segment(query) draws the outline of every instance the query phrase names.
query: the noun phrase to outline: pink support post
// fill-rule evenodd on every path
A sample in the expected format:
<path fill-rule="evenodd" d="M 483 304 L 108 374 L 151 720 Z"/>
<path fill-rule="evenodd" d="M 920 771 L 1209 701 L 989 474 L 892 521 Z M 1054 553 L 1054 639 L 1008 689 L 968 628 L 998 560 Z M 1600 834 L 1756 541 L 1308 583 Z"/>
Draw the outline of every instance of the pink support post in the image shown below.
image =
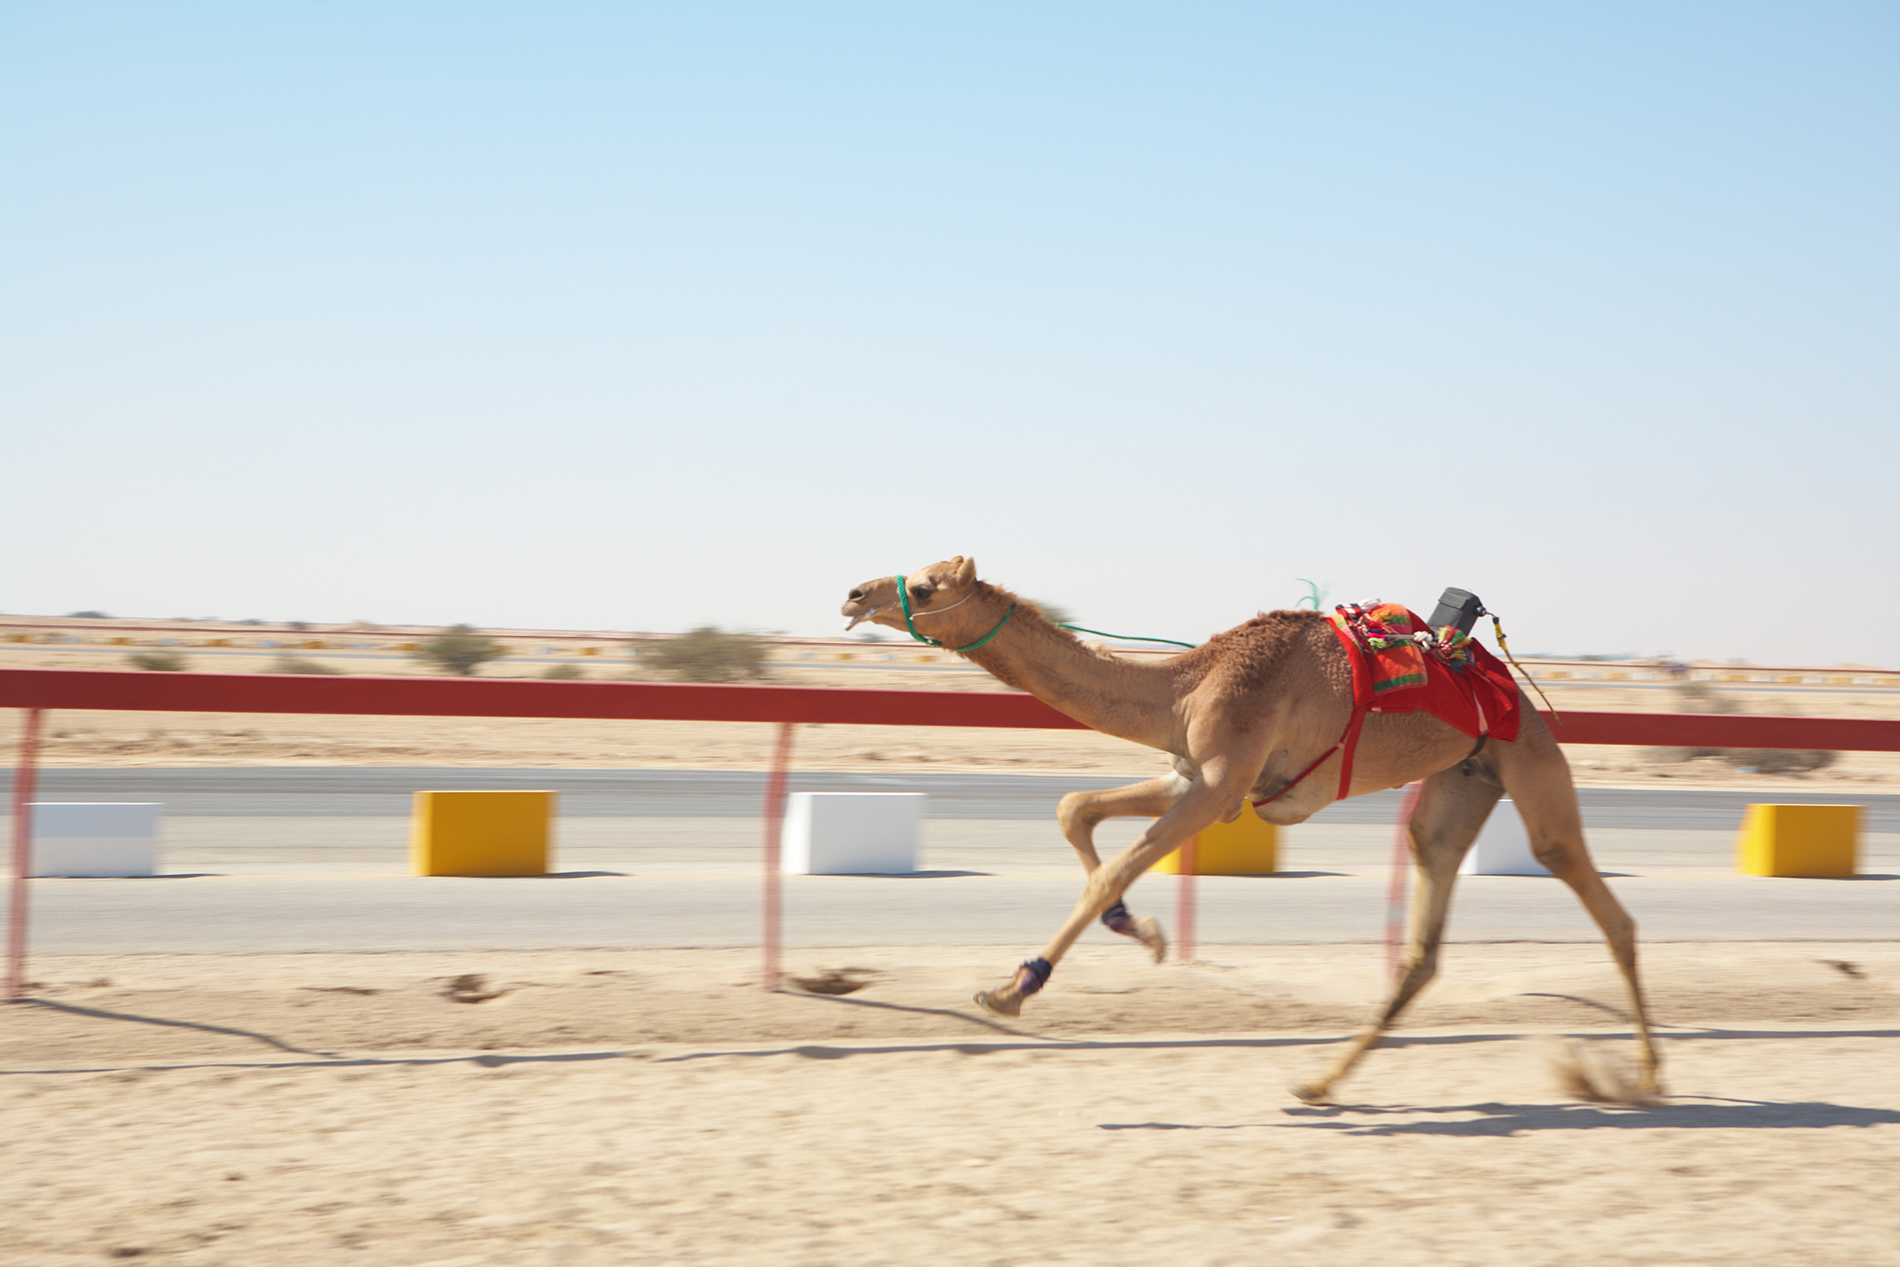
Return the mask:
<path fill-rule="evenodd" d="M 1392 869 L 1388 892 L 1388 914 L 1386 936 L 1388 973 L 1395 982 L 1400 972 L 1401 949 L 1405 920 L 1405 908 L 1410 857 L 1409 838 L 1409 824 L 1417 808 L 1422 793 L 1423 782 L 1415 782 L 1408 785 L 1403 795 L 1397 817 Z"/>
<path fill-rule="evenodd" d="M 1193 958 L 1195 931 L 1197 856 L 1198 835 L 1189 839 L 1179 850 L 1179 870 L 1177 880 L 1176 945 L 1177 961 L 1186 962 Z"/>
<path fill-rule="evenodd" d="M 764 885 L 762 911 L 762 934 L 763 952 L 762 985 L 767 992 L 776 992 L 780 981 L 781 912 L 781 835 L 786 785 L 795 723 L 785 722 L 779 726 L 773 765 L 767 781 L 763 807 L 764 827 Z"/>
<path fill-rule="evenodd" d="M 25 993 L 24 971 L 27 946 L 28 878 L 31 868 L 32 839 L 30 807 L 34 796 L 37 752 L 42 715 L 40 708 L 28 708 L 13 786 L 13 864 L 8 931 L 5 996 L 8 1001 L 20 999 Z"/>

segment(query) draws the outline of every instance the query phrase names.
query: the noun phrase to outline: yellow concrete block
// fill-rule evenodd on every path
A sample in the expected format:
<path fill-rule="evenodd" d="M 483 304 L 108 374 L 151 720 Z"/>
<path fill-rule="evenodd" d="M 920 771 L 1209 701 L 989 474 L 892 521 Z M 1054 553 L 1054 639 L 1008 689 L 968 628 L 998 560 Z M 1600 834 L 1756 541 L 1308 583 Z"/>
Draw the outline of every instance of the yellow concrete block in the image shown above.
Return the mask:
<path fill-rule="evenodd" d="M 414 793 L 411 840 L 413 874 L 436 876 L 523 876 L 547 874 L 555 793 L 551 791 L 418 791 Z"/>
<path fill-rule="evenodd" d="M 1259 818 L 1251 804 L 1243 807 L 1241 815 L 1231 823 L 1217 823 L 1204 830 L 1197 838 L 1195 872 L 1202 875 L 1271 875 L 1277 870 L 1277 827 Z M 1180 853 L 1178 849 L 1155 864 L 1152 871 L 1173 874 L 1180 874 Z"/>
<path fill-rule="evenodd" d="M 1750 804 L 1737 839 L 1737 871 L 1741 874 L 1784 877 L 1845 877 L 1857 874 L 1857 847 L 1861 809 L 1858 805 L 1794 805 Z"/>

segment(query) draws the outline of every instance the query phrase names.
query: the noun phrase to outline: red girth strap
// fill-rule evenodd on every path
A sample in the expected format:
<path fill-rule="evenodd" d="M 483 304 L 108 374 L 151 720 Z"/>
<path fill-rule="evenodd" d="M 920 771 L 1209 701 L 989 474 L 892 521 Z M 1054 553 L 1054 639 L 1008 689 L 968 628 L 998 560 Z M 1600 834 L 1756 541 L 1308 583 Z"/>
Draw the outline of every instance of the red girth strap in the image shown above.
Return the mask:
<path fill-rule="evenodd" d="M 1336 752 L 1343 753 L 1339 789 L 1336 799 L 1345 800 L 1349 794 L 1354 757 L 1364 720 L 1373 700 L 1373 693 L 1364 654 L 1337 621 L 1329 619 L 1328 623 L 1344 646 L 1353 674 L 1353 707 L 1346 727 L 1339 741 L 1274 794 L 1257 803 L 1264 805 L 1280 798 L 1302 781 Z"/>

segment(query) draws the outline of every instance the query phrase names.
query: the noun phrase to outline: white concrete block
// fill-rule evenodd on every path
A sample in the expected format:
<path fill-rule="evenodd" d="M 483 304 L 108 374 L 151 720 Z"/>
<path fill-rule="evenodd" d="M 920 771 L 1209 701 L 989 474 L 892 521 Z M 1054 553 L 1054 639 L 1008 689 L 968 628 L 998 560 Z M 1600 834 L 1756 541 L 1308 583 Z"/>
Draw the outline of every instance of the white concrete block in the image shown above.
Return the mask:
<path fill-rule="evenodd" d="M 122 877 L 154 875 L 156 871 L 161 806 L 157 804 L 116 803 L 35 803 L 31 805 L 32 853 L 29 874 L 38 877 Z"/>
<path fill-rule="evenodd" d="M 917 843 L 926 797 L 923 793 L 793 793 L 789 798 L 783 841 L 782 871 L 792 874 L 898 874 L 916 871 Z"/>
<path fill-rule="evenodd" d="M 1551 872 L 1532 855 L 1526 829 L 1511 800 L 1507 798 L 1499 801 L 1458 870 L 1461 875 L 1551 876 Z"/>

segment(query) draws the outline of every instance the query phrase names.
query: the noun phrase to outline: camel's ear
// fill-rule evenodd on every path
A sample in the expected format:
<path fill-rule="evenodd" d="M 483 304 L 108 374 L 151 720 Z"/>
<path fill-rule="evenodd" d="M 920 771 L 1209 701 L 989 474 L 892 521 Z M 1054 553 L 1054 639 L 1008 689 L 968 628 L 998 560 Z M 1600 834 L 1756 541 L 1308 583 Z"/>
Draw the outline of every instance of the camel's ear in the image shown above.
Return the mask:
<path fill-rule="evenodd" d="M 966 587 L 974 582 L 976 574 L 976 567 L 974 559 L 965 559 L 961 556 L 957 556 L 950 561 L 956 568 L 954 580 L 959 588 Z"/>

